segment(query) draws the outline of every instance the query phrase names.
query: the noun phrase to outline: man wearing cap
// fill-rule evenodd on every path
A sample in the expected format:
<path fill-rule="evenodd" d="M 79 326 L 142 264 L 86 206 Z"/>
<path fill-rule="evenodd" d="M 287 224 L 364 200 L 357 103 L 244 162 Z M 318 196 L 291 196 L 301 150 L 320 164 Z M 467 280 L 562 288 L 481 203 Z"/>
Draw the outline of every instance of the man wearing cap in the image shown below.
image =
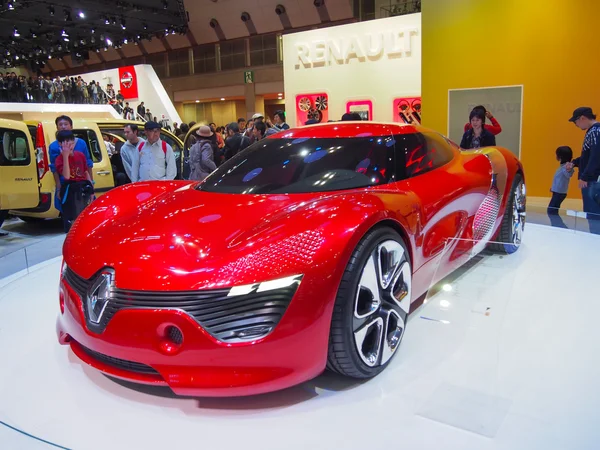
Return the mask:
<path fill-rule="evenodd" d="M 583 205 L 585 213 L 591 213 L 592 216 L 588 215 L 588 219 L 595 219 L 600 221 L 600 124 L 596 120 L 596 116 L 590 107 L 580 107 L 575 110 L 569 121 L 574 123 L 579 128 L 586 131 L 581 156 L 573 160 L 573 165 L 579 168 L 579 187 L 582 192 Z M 595 225 L 590 222 L 590 226 Z"/>
<path fill-rule="evenodd" d="M 161 127 L 157 122 L 149 121 L 144 125 L 147 141 L 138 148 L 139 152 L 139 181 L 158 180 L 173 180 L 177 174 L 176 162 L 174 153 L 170 145 L 160 139 L 160 133 Z"/>
<path fill-rule="evenodd" d="M 247 129 L 246 134 L 246 135 L 250 140 L 250 144 L 252 144 L 256 142 L 255 131 L 256 124 L 260 123 L 264 123 L 264 115 L 261 113 L 255 113 L 252 117 L 251 119 L 253 123 L 253 127 L 249 129 Z"/>

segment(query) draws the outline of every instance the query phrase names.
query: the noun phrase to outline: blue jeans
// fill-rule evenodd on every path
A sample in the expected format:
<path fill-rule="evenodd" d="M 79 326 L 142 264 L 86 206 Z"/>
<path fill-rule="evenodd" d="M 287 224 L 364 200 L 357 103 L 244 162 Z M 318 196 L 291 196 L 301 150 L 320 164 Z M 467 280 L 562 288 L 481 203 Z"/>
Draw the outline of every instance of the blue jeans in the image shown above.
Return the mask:
<path fill-rule="evenodd" d="M 591 233 L 600 234 L 600 182 L 588 182 L 587 188 L 582 188 L 582 195 L 584 211 L 585 213 L 586 211 Z"/>

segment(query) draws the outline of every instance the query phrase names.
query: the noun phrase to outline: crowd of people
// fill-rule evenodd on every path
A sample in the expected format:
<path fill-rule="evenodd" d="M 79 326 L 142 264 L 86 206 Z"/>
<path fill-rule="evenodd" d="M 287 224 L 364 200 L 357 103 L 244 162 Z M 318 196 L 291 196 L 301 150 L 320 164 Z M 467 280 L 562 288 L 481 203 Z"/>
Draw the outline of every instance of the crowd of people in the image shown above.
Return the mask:
<path fill-rule="evenodd" d="M 104 89 L 100 83 L 93 80 L 87 83 L 81 76 L 75 77 L 55 77 L 34 75 L 29 77 L 17 76 L 15 72 L 0 73 L 0 102 L 33 103 L 58 103 L 81 104 L 108 104 L 113 106 L 118 113 L 128 120 L 159 121 L 144 105 L 142 101 L 136 108 L 137 115 L 125 99 L 120 90 L 115 92 L 114 85 L 109 82 Z"/>
<path fill-rule="evenodd" d="M 553 225 L 566 227 L 558 215 L 558 210 L 566 197 L 570 180 L 577 167 L 579 171 L 578 185 L 582 193 L 584 211 L 589 215 L 591 232 L 600 234 L 600 125 L 590 107 L 576 108 L 570 121 L 586 132 L 580 158 L 573 158 L 573 150 L 566 145 L 556 148 L 555 157 L 559 164 L 550 189 L 552 196 L 548 209 Z M 225 126 L 217 127 L 215 123 L 198 127 L 188 140 L 184 157 L 184 179 L 203 180 L 220 165 L 250 145 L 270 135 L 289 129 L 284 111 L 276 111 L 272 121 L 260 113 L 254 114 L 250 120 L 242 118 Z M 160 139 L 160 130 L 169 124 L 166 120 L 160 123 L 150 115 L 143 102 L 137 108 L 138 115 L 148 118 L 144 126 L 146 139 L 140 138 L 138 125 L 131 123 L 124 127 L 125 142 L 117 149 L 107 136 L 105 140 L 111 159 L 116 185 L 139 181 L 158 180 L 173 180 L 177 175 L 176 159 L 171 145 Z M 72 131 L 72 121 L 67 115 L 56 118 L 57 140 L 49 146 L 50 166 L 55 178 L 57 189 L 56 206 L 62 213 L 66 231 L 78 213 L 78 208 L 72 204 L 86 193 L 93 192 L 92 162 L 89 151 L 84 141 L 74 138 Z M 496 145 L 496 136 L 502 132 L 502 128 L 491 112 L 482 106 L 476 106 L 470 113 L 461 142 L 461 149 L 474 149 Z M 188 124 L 173 124 L 173 132 L 184 142 L 195 121 Z M 342 116 L 341 121 L 356 121 L 362 119 L 358 113 L 347 113 Z M 126 102 L 123 110 L 130 114 L 132 110 Z"/>
<path fill-rule="evenodd" d="M 88 83 L 80 77 L 55 77 L 34 75 L 29 77 L 17 76 L 15 72 L 8 72 L 0 74 L 0 102 L 59 103 L 94 104 L 108 104 L 112 100 L 101 87 L 99 82 L 93 81 Z"/>

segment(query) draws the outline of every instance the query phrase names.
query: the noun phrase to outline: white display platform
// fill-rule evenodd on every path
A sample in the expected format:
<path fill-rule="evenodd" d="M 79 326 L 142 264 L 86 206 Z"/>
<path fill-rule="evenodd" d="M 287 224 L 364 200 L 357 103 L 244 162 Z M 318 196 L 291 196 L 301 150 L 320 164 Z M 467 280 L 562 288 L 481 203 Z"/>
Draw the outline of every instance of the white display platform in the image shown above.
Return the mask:
<path fill-rule="evenodd" d="M 11 426 L 63 448 L 80 449 L 310 449 L 449 449 L 466 450 L 597 449 L 600 441 L 600 401 L 598 348 L 600 344 L 600 297 L 598 287 L 600 236 L 527 224 L 522 248 L 515 255 L 488 257 L 462 274 L 411 315 L 402 347 L 386 371 L 369 382 L 356 383 L 328 374 L 294 388 L 267 395 L 235 399 L 204 399 L 176 398 L 167 388 L 153 389 L 113 381 L 79 361 L 68 348 L 58 345 L 55 334 L 55 318 L 58 312 L 57 285 L 60 263 L 56 261 L 0 289 L 0 449 L 44 449 L 57 448 L 6 427 Z"/>

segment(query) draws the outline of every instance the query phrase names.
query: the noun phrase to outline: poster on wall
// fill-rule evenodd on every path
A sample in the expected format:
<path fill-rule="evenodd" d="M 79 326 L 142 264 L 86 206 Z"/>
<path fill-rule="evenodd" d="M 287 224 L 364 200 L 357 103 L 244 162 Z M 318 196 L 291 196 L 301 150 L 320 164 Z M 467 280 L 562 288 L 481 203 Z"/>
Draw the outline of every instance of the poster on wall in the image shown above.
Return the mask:
<path fill-rule="evenodd" d="M 136 73 L 134 66 L 128 66 L 124 67 L 119 67 L 119 88 L 123 96 L 126 100 L 138 98 L 138 85 Z"/>
<path fill-rule="evenodd" d="M 394 99 L 393 104 L 393 112 L 394 122 L 410 124 L 421 124 L 421 97 L 403 97 Z"/>
<path fill-rule="evenodd" d="M 329 120 L 328 109 L 329 111 L 328 96 L 326 93 L 318 93 L 314 94 L 300 94 L 296 96 L 296 126 L 304 126 L 308 120 L 316 120 L 317 123 L 325 123 Z"/>
<path fill-rule="evenodd" d="M 373 115 L 373 102 L 370 100 L 357 100 L 353 101 L 346 102 L 346 113 L 358 113 L 363 121 L 374 120 Z"/>
<path fill-rule="evenodd" d="M 482 105 L 493 115 L 494 119 L 502 129 L 496 136 L 496 144 L 508 149 L 520 158 L 521 136 L 522 104 L 523 86 L 509 86 L 507 87 L 497 87 L 466 89 L 449 90 L 448 133 L 450 139 L 459 144 L 469 123 L 469 114 L 475 106 Z M 491 124 L 490 120 L 486 118 L 486 124 Z"/>

